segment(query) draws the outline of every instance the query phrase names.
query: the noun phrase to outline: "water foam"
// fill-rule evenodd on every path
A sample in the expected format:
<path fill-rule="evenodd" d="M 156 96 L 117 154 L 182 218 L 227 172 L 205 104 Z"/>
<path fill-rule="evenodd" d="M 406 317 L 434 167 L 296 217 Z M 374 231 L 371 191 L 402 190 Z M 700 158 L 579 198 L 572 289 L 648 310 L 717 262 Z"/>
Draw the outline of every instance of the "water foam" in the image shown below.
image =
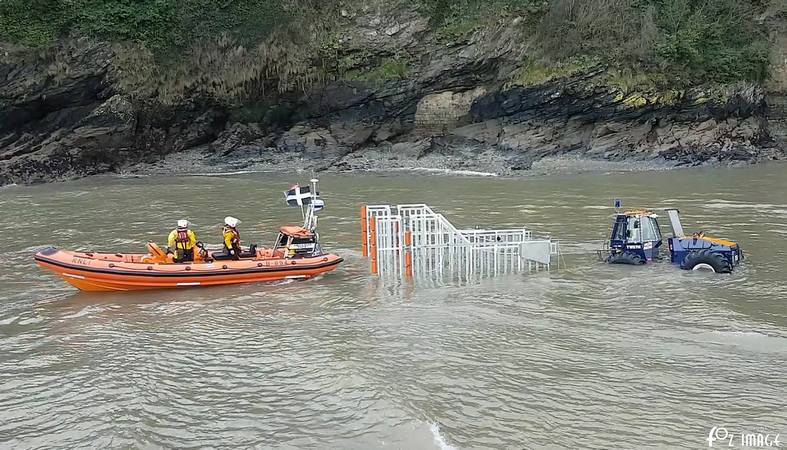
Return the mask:
<path fill-rule="evenodd" d="M 212 177 L 229 176 L 238 175 L 259 173 L 263 173 L 265 171 L 245 170 L 238 170 L 240 171 L 220 172 L 208 172 L 188 174 L 188 176 L 195 176 Z"/>
<path fill-rule="evenodd" d="M 476 176 L 483 177 L 499 177 L 497 173 L 468 170 L 459 170 L 435 168 L 413 167 L 400 168 L 384 169 L 379 171 L 402 172 L 418 172 L 441 173 L 451 175 Z"/>
<path fill-rule="evenodd" d="M 439 425 L 436 423 L 432 423 L 430 426 L 430 431 L 432 432 L 433 436 L 435 442 L 441 450 L 457 450 L 457 447 L 453 446 L 448 443 L 440 432 Z"/>

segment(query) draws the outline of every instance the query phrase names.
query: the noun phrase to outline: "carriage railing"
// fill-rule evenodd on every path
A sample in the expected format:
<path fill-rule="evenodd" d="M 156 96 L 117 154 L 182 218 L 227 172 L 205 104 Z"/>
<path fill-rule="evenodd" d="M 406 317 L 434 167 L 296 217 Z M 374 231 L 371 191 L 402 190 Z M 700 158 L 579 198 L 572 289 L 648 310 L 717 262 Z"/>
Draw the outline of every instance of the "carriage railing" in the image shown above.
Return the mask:
<path fill-rule="evenodd" d="M 402 205 L 370 205 L 362 207 L 361 219 L 363 255 L 370 258 L 372 272 L 385 277 L 452 278 L 466 279 L 527 271 L 549 270 L 551 265 L 551 257 L 559 253 L 559 244 L 548 237 L 537 239 L 527 228 L 505 229 L 458 229 L 447 219 L 424 204 L 406 204 Z"/>

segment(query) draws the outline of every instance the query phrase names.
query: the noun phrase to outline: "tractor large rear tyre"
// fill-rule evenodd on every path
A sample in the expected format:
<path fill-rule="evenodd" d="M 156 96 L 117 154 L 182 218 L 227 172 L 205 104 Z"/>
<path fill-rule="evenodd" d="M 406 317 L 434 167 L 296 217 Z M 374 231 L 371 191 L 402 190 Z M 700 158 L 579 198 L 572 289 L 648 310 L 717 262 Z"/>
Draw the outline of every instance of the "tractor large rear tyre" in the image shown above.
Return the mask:
<path fill-rule="evenodd" d="M 688 270 L 707 270 L 709 269 L 716 273 L 731 273 L 732 267 L 727 259 L 722 254 L 707 249 L 691 252 L 685 257 L 681 265 L 681 269 Z"/>
<path fill-rule="evenodd" d="M 621 252 L 623 253 L 611 254 L 607 259 L 608 264 L 617 264 L 640 265 L 645 264 L 645 261 L 638 255 L 634 253 L 628 252 Z"/>

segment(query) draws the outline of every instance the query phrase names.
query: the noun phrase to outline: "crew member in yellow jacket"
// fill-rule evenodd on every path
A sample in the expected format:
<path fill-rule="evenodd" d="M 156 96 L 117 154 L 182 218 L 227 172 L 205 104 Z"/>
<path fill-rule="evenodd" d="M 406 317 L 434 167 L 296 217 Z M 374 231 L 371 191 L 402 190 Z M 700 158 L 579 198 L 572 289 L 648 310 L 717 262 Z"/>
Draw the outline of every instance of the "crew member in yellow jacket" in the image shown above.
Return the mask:
<path fill-rule="evenodd" d="M 240 242 L 240 235 L 237 226 L 240 222 L 240 219 L 229 216 L 225 218 L 225 225 L 223 229 L 223 242 L 224 246 L 223 253 L 227 255 L 230 259 L 239 260 L 242 252 Z"/>
<path fill-rule="evenodd" d="M 167 254 L 173 254 L 173 262 L 180 263 L 194 261 L 194 251 L 197 241 L 195 233 L 189 229 L 189 222 L 184 219 L 177 221 L 177 228 L 171 231 L 168 237 L 168 245 Z"/>

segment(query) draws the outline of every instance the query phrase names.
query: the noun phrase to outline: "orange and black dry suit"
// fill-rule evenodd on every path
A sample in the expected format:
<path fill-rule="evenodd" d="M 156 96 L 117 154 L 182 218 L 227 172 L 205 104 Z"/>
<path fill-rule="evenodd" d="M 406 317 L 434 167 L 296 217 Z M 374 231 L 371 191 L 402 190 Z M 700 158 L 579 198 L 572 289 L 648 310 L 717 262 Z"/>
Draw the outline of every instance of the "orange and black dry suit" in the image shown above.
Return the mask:
<path fill-rule="evenodd" d="M 176 263 L 180 263 L 194 260 L 194 248 L 195 250 L 197 240 L 194 232 L 186 228 L 177 228 L 172 230 L 168 237 L 168 250 L 173 253 L 173 259 Z"/>

